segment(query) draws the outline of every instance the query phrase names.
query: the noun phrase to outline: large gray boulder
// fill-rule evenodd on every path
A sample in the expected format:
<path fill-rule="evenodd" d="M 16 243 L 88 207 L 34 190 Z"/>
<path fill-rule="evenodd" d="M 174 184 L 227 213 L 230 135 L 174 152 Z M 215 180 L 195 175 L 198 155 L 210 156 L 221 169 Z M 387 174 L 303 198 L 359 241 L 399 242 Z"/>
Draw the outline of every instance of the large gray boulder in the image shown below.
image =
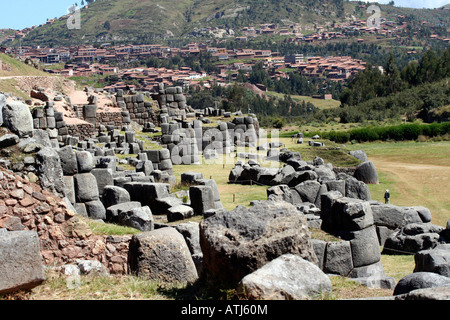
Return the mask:
<path fill-rule="evenodd" d="M 281 200 L 286 201 L 294 205 L 296 205 L 302 203 L 302 200 L 300 196 L 296 190 L 294 190 L 290 189 L 288 185 L 276 185 L 278 186 L 274 186 L 267 189 L 267 198 L 270 199 L 277 199 Z"/>
<path fill-rule="evenodd" d="M 194 215 L 194 211 L 192 207 L 186 205 L 180 204 L 168 208 L 167 212 L 167 216 L 168 222 L 178 221 L 179 220 L 183 220 L 191 217 Z"/>
<path fill-rule="evenodd" d="M 415 267 L 414 272 L 433 272 L 450 278 L 450 244 L 438 244 L 435 248 L 427 250 L 420 251 L 415 254 Z"/>
<path fill-rule="evenodd" d="M 102 196 L 105 187 L 108 186 L 114 185 L 113 173 L 112 169 L 108 168 L 93 168 L 90 172 L 91 174 L 95 176 L 97 183 L 97 188 L 100 196 Z"/>
<path fill-rule="evenodd" d="M 63 171 L 61 165 L 60 158 L 56 150 L 49 147 L 45 147 L 39 151 L 36 155 L 36 171 L 40 181 L 42 188 L 56 195 L 61 197 L 65 197 L 66 190 L 63 178 Z"/>
<path fill-rule="evenodd" d="M 40 251 L 39 235 L 34 231 L 6 231 L 6 229 L 0 229 L 0 294 L 8 293 L 20 290 L 26 290 L 31 289 L 39 285 L 45 280 L 43 260 Z"/>
<path fill-rule="evenodd" d="M 9 129 L 12 132 L 20 137 L 32 136 L 33 132 L 33 120 L 31 112 L 28 105 L 21 102 L 7 102 L 2 111 L 3 121 L 3 125 Z"/>
<path fill-rule="evenodd" d="M 348 277 L 353 268 L 353 264 L 352 259 L 351 246 L 349 241 L 338 241 L 334 242 L 328 242 L 326 247 L 324 260 L 323 265 L 323 269 L 325 273 L 335 274 Z"/>
<path fill-rule="evenodd" d="M 205 212 L 211 209 L 215 209 L 215 199 L 214 190 L 210 186 L 204 185 L 197 185 L 189 187 L 189 197 L 191 200 L 191 205 L 194 211 L 194 215 L 201 215 Z"/>
<path fill-rule="evenodd" d="M 360 267 L 370 265 L 379 262 L 381 258 L 381 256 L 379 244 L 375 226 L 371 226 L 360 230 L 355 231 L 351 231 L 347 233 L 343 236 L 344 239 L 350 242 L 351 250 L 352 255 L 353 267 Z"/>
<path fill-rule="evenodd" d="M 194 172 L 188 171 L 190 172 L 185 172 L 181 174 L 181 183 L 190 184 L 196 183 L 197 180 L 202 179 L 203 179 L 203 174 L 198 172 Z"/>
<path fill-rule="evenodd" d="M 99 194 L 97 186 L 97 181 L 94 175 L 90 173 L 80 173 L 75 175 L 74 176 L 75 197 L 77 202 L 87 202 L 97 200 L 99 199 Z"/>
<path fill-rule="evenodd" d="M 78 173 L 78 167 L 76 154 L 73 149 L 72 146 L 68 145 L 68 146 L 61 147 L 57 152 L 60 157 L 60 161 L 62 166 L 63 172 L 64 175 L 68 175 L 69 176 Z"/>
<path fill-rule="evenodd" d="M 203 268 L 203 255 L 200 244 L 200 231 L 198 222 L 189 221 L 189 222 L 177 224 L 178 225 L 174 226 L 176 230 L 182 234 L 186 242 L 191 253 L 192 257 L 197 269 L 198 275 L 201 276 Z"/>
<path fill-rule="evenodd" d="M 450 287 L 450 278 L 431 272 L 415 272 L 408 275 L 401 279 L 397 284 L 394 290 L 393 295 L 399 295 L 407 293 L 414 290 L 427 288 L 446 287 Z"/>
<path fill-rule="evenodd" d="M 127 190 L 124 188 L 117 186 L 110 185 L 106 185 L 103 189 L 102 197 L 102 201 L 104 204 L 106 208 L 107 208 L 114 205 L 130 201 L 130 196 Z"/>
<path fill-rule="evenodd" d="M 144 206 L 146 205 L 150 207 L 151 211 L 155 214 L 159 214 L 159 206 L 158 199 L 161 199 L 169 197 L 170 191 L 170 184 L 162 183 L 140 182 L 128 182 L 130 183 L 125 183 L 123 187 L 129 192 L 131 201 L 138 201 Z M 164 211 L 160 213 L 165 213 Z"/>
<path fill-rule="evenodd" d="M 370 191 L 368 187 L 364 182 L 360 181 L 353 177 L 346 175 L 344 181 L 345 179 L 345 196 L 347 197 L 359 199 L 364 200 L 371 200 L 371 196 Z"/>
<path fill-rule="evenodd" d="M 309 180 L 304 182 L 303 182 L 295 186 L 295 189 L 299 194 L 303 202 L 306 202 L 315 203 L 318 193 L 320 189 L 321 185 L 319 182 L 313 180 Z"/>
<path fill-rule="evenodd" d="M 336 233 L 342 231 L 354 231 L 366 228 L 374 224 L 373 214 L 369 202 L 358 199 L 343 197 L 338 191 L 330 191 L 321 195 L 321 209 L 322 229 L 326 231 Z"/>
<path fill-rule="evenodd" d="M 368 158 L 364 150 L 356 150 L 354 151 L 350 151 L 349 154 L 359 160 L 363 162 L 369 161 L 368 160 Z"/>
<path fill-rule="evenodd" d="M 439 242 L 440 237 L 439 233 L 444 229 L 442 226 L 434 225 L 430 223 L 411 223 L 393 232 L 385 241 L 383 249 L 383 253 L 395 254 L 416 253 L 422 250 L 427 250 L 436 247 Z"/>
<path fill-rule="evenodd" d="M 96 199 L 98 200 L 93 200 L 85 203 L 86 211 L 89 218 L 96 220 L 105 220 L 106 218 L 106 210 L 103 204 L 100 200 Z"/>
<path fill-rule="evenodd" d="M 183 283 L 196 281 L 199 277 L 189 249 L 183 236 L 175 228 L 169 227 L 165 227 L 155 230 L 141 233 L 133 236 L 130 242 L 128 259 L 131 273 L 152 280 L 158 280 L 164 282 L 178 282 Z"/>
<path fill-rule="evenodd" d="M 435 287 L 420 289 L 413 290 L 408 292 L 408 293 L 395 296 L 395 300 L 410 300 L 414 301 L 423 300 L 429 300 L 450 301 L 450 286 L 446 286 L 444 287 Z"/>
<path fill-rule="evenodd" d="M 49 133 L 47 130 L 39 129 L 34 129 L 33 132 L 33 138 L 35 142 L 43 147 L 52 147 L 52 143 L 51 142 Z"/>
<path fill-rule="evenodd" d="M 372 161 L 366 161 L 358 165 L 354 173 L 354 177 L 360 181 L 361 181 L 367 184 L 378 184 L 379 182 L 377 171 Z"/>
<path fill-rule="evenodd" d="M 119 215 L 123 212 L 124 212 L 128 211 L 132 209 L 141 207 L 141 203 L 137 201 L 127 201 L 129 202 L 124 202 L 110 206 L 106 208 L 106 221 L 114 223 L 118 223 Z"/>
<path fill-rule="evenodd" d="M 76 153 L 76 157 L 78 166 L 78 172 L 81 173 L 86 173 L 91 171 L 94 167 L 94 159 L 92 154 L 88 151 L 79 151 Z"/>
<path fill-rule="evenodd" d="M 152 212 L 148 206 L 144 206 L 142 207 L 138 207 L 130 209 L 126 211 L 120 211 L 118 215 L 118 220 L 120 225 L 131 227 L 137 229 L 141 231 L 150 231 L 154 230 L 154 222 Z"/>
<path fill-rule="evenodd" d="M 392 230 L 404 227 L 408 224 L 413 223 L 417 223 L 428 222 L 426 217 L 423 221 L 418 211 L 423 211 L 422 207 L 406 207 L 398 206 L 390 204 L 383 204 L 379 202 L 371 202 L 371 206 L 373 214 L 374 220 L 375 225 L 380 226 L 384 226 Z"/>
<path fill-rule="evenodd" d="M 331 293 L 332 287 L 330 279 L 319 267 L 297 255 L 289 254 L 285 254 L 271 261 L 242 279 L 239 284 L 239 290 L 246 298 L 254 300 L 303 300 L 313 298 L 322 294 Z"/>
<path fill-rule="evenodd" d="M 6 103 L 6 97 L 5 95 L 0 93 L 0 126 L 4 125 L 3 124 L 3 108 L 5 107 Z"/>
<path fill-rule="evenodd" d="M 296 254 L 307 260 L 317 264 L 318 262 L 311 243 L 306 218 L 302 213 L 298 212 L 293 205 L 283 201 L 259 201 L 249 209 L 240 205 L 230 212 L 219 212 L 200 222 L 200 239 L 204 260 L 204 274 L 209 284 L 235 285 L 245 276 L 261 267 L 268 262 L 286 253 Z"/>

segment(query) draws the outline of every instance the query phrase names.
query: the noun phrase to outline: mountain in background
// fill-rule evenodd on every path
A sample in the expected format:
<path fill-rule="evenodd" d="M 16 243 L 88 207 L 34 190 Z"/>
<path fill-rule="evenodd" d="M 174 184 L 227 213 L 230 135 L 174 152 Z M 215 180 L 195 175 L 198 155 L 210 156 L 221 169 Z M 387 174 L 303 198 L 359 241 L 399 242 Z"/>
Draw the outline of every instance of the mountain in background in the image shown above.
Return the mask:
<path fill-rule="evenodd" d="M 50 46 L 103 43 L 107 42 L 120 43 L 160 43 L 165 40 L 184 42 L 196 37 L 204 37 L 208 35 L 204 28 L 215 27 L 227 32 L 238 32 L 243 27 L 274 23 L 280 26 L 300 25 L 304 33 L 314 29 L 314 25 L 329 26 L 336 22 L 357 18 L 366 19 L 369 15 L 359 6 L 366 2 L 336 0 L 196 0 L 99 0 L 90 3 L 81 9 L 80 29 L 68 29 L 67 24 L 69 15 L 58 18 L 38 27 L 27 34 L 22 40 L 22 45 L 37 45 Z M 429 10 L 400 8 L 381 4 L 382 16 L 392 14 L 417 15 L 421 19 L 441 24 L 448 24 L 448 15 L 444 10 Z M 444 12 L 447 18 L 441 18 Z"/>
<path fill-rule="evenodd" d="M 67 25 L 69 14 L 60 18 L 38 27 L 29 33 L 23 40 L 23 44 L 65 44 L 105 42 L 134 42 L 149 43 L 163 39 L 178 38 L 183 38 L 205 27 L 218 27 L 227 30 L 247 26 L 269 23 L 286 24 L 298 23 L 311 26 L 315 23 L 325 24 L 348 17 L 353 13 L 355 4 L 338 0 L 238 0 L 97 0 L 81 9 L 81 29 L 68 30 Z"/>

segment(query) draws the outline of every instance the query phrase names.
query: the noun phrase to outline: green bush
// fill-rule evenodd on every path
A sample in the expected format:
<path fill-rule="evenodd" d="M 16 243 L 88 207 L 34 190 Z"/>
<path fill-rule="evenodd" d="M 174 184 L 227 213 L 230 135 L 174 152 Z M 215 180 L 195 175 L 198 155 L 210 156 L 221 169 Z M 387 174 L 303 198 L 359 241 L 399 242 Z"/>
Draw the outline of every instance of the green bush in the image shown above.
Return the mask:
<path fill-rule="evenodd" d="M 450 133 L 450 122 L 446 122 L 444 123 L 422 124 L 413 123 L 390 126 L 368 126 L 368 127 L 352 129 L 348 131 L 339 131 L 321 132 L 320 134 L 322 138 L 337 142 L 338 143 L 346 143 L 350 141 L 366 142 L 370 142 L 379 140 L 383 141 L 392 140 L 396 141 L 411 140 L 417 140 L 420 136 L 435 137 L 444 135 Z M 311 132 L 306 136 L 312 136 L 320 133 L 316 132 Z"/>

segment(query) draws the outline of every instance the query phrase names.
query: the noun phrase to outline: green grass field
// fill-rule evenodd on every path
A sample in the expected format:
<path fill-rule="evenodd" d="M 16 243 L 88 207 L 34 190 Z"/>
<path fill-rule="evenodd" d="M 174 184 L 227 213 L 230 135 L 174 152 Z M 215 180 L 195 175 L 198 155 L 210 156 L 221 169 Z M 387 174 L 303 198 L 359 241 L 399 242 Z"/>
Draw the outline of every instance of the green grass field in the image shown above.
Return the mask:
<path fill-rule="evenodd" d="M 336 108 L 340 106 L 340 101 L 332 99 L 329 100 L 313 98 L 308 96 L 294 95 L 290 95 L 291 98 L 295 101 L 299 103 L 305 101 L 305 103 L 311 102 L 316 107 L 320 109 L 327 109 Z M 277 93 L 272 91 L 268 91 L 267 94 L 274 97 L 281 99 L 285 96 L 281 93 Z"/>
<path fill-rule="evenodd" d="M 432 216 L 432 223 L 445 226 L 450 217 L 450 161 L 450 141 L 434 142 L 380 142 L 348 145 L 348 149 L 355 150 L 365 150 L 369 160 L 373 161 L 379 175 L 380 185 L 369 185 L 373 199 L 382 201 L 385 189 L 389 189 L 391 193 L 391 203 L 403 206 L 424 206 L 430 209 Z"/>

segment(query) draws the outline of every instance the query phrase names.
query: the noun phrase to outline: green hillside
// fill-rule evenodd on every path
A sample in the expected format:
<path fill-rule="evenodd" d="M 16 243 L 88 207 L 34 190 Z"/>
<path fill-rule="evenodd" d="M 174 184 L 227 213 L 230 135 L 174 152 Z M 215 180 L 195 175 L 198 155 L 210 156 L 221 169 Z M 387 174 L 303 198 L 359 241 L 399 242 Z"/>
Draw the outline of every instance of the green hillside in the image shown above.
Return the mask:
<path fill-rule="evenodd" d="M 24 63 L 6 54 L 0 53 L 0 63 L 5 67 L 0 70 L 0 78 L 3 77 L 30 76 L 49 76 L 49 74 Z"/>
<path fill-rule="evenodd" d="M 23 41 L 24 44 L 39 44 L 43 45 L 85 43 L 122 42 L 149 43 L 171 38 L 184 38 L 194 31 L 206 27 L 220 27 L 226 29 L 268 23 L 287 24 L 298 23 L 302 24 L 325 23 L 339 20 L 354 14 L 355 4 L 341 0 L 324 0 L 320 1 L 308 0 L 198 0 L 98 0 L 81 9 L 81 29 L 68 30 L 67 25 L 68 15 L 57 19 L 54 23 L 41 26 L 29 33 Z"/>
<path fill-rule="evenodd" d="M 238 34 L 241 27 L 275 23 L 280 27 L 298 24 L 305 34 L 312 32 L 315 26 L 329 27 L 335 22 L 350 21 L 355 18 L 366 19 L 371 15 L 361 6 L 365 2 L 339 0 L 186 0 L 97 0 L 81 9 L 81 29 L 68 29 L 67 24 L 69 15 L 61 17 L 53 22 L 40 26 L 29 33 L 23 40 L 23 45 L 59 45 L 92 44 L 109 42 L 118 43 L 161 43 L 165 40 L 172 40 L 177 44 L 189 42 L 190 40 L 208 36 L 204 29 L 208 27 L 217 27 L 227 31 L 231 29 Z M 450 16 L 446 10 L 401 8 L 388 5 L 379 5 L 381 9 L 381 16 L 387 20 L 395 21 L 398 15 L 402 15 L 405 21 L 418 23 L 421 28 L 423 20 L 428 22 L 427 28 L 437 26 L 444 32 L 450 25 Z"/>

